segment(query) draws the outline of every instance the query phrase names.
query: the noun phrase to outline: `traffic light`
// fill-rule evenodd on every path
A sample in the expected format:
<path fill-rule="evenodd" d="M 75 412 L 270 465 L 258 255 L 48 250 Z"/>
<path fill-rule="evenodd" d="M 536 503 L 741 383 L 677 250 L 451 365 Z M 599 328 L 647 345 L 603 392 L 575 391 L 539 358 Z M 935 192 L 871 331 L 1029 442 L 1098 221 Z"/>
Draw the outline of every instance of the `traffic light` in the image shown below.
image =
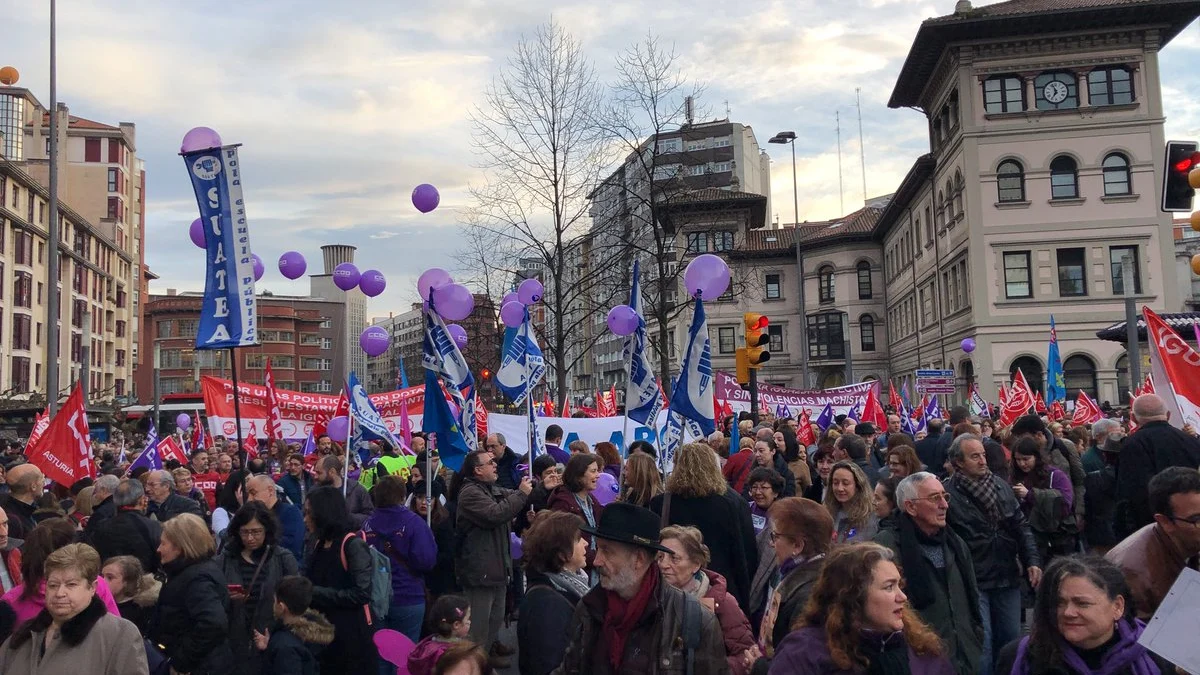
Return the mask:
<path fill-rule="evenodd" d="M 770 358 L 769 346 L 770 338 L 768 331 L 769 320 L 766 316 L 755 313 L 744 313 L 743 318 L 745 327 L 746 361 L 747 368 L 754 369 L 760 368 L 763 363 L 767 362 Z"/>
<path fill-rule="evenodd" d="M 1161 209 L 1166 212 L 1191 212 L 1195 188 L 1189 181 L 1189 174 L 1200 165 L 1200 155 L 1197 142 L 1169 141 L 1166 146 Z"/>

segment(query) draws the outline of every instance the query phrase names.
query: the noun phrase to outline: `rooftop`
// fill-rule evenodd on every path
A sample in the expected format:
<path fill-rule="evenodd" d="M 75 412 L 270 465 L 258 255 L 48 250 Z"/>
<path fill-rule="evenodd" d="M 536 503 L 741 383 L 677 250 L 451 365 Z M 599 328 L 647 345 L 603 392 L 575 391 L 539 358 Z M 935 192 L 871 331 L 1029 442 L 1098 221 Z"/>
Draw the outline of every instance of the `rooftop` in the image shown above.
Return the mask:
<path fill-rule="evenodd" d="M 76 129 L 92 130 L 116 132 L 120 132 L 121 128 L 114 126 L 105 124 L 92 120 L 73 115 L 69 115 L 69 128 Z M 42 125 L 45 126 L 49 125 L 49 112 L 43 112 L 42 119 Z M 26 126 L 32 126 L 32 123 L 27 123 Z"/>
<path fill-rule="evenodd" d="M 766 208 L 767 198 L 763 195 L 717 188 L 702 188 L 673 194 L 659 209 L 658 219 L 668 231 L 674 231 L 675 214 L 697 213 L 743 209 L 749 209 L 748 226 L 750 230 L 762 229 L 766 223 Z"/>
<path fill-rule="evenodd" d="M 1162 313 L 1157 315 L 1186 342 L 1191 344 L 1196 338 L 1195 326 L 1200 325 L 1200 312 L 1185 312 L 1183 313 Z M 1122 321 L 1109 327 L 1096 332 L 1097 338 L 1108 341 L 1123 343 L 1127 342 L 1126 322 Z M 1140 341 L 1145 341 L 1147 337 L 1146 324 L 1143 317 L 1139 316 L 1137 323 L 1137 328 Z"/>

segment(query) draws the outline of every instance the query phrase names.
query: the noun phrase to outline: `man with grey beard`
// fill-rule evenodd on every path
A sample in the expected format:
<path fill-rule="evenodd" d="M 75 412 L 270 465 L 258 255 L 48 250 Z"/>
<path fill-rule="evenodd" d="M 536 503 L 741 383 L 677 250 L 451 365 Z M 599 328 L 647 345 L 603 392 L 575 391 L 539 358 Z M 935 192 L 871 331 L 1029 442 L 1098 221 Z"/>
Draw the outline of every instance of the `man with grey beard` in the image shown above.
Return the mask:
<path fill-rule="evenodd" d="M 596 528 L 582 526 L 580 530 L 597 538 L 597 552 L 594 563 L 599 579 L 599 586 L 589 591 L 577 605 L 568 634 L 571 638 L 562 665 L 553 672 L 557 675 L 575 675 L 590 673 L 602 675 L 668 672 L 685 672 L 685 665 L 690 659 L 692 675 L 728 674 L 723 638 L 716 617 L 690 595 L 672 586 L 663 579 L 656 564 L 656 555 L 672 552 L 659 543 L 659 517 L 649 510 L 624 502 L 614 502 L 604 509 Z"/>

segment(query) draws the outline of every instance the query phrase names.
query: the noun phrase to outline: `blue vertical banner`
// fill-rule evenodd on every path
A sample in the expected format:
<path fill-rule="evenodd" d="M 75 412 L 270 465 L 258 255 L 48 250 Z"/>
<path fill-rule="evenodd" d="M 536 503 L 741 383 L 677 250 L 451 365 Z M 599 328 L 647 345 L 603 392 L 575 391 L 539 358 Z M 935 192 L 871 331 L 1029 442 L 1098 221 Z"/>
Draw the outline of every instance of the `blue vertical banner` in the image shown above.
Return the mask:
<path fill-rule="evenodd" d="M 1065 379 L 1054 318 L 1051 314 L 1050 319 L 1050 340 L 1048 350 L 1047 386 L 1045 400 L 1046 405 L 1057 401 L 1066 401 Z"/>
<path fill-rule="evenodd" d="M 195 344 L 196 349 L 217 349 L 257 345 L 256 306 L 253 262 L 238 159 L 238 144 L 187 153 L 182 155 L 190 176 L 204 228 L 206 247 L 206 283 Z"/>

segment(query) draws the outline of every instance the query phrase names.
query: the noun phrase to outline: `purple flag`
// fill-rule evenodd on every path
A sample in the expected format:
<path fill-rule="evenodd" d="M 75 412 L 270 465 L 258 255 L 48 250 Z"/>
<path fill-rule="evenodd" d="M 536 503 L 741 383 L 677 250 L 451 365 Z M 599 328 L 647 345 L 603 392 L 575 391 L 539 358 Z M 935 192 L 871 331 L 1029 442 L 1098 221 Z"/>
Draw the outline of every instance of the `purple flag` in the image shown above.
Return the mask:
<path fill-rule="evenodd" d="M 824 432 L 826 430 L 833 424 L 834 416 L 831 403 L 827 403 L 825 407 L 816 419 L 815 422 Z"/>
<path fill-rule="evenodd" d="M 942 413 L 938 404 L 936 394 L 931 396 L 925 410 L 925 419 L 942 418 Z"/>
<path fill-rule="evenodd" d="M 856 402 L 853 407 L 849 410 L 847 414 L 847 418 L 852 419 L 856 422 L 860 422 L 862 417 L 861 406 L 861 402 Z"/>
<path fill-rule="evenodd" d="M 309 456 L 316 452 L 316 448 L 312 430 L 310 430 L 305 443 L 302 449 L 302 456 Z"/>
<path fill-rule="evenodd" d="M 158 450 L 158 442 L 147 446 L 134 460 L 130 465 L 128 469 L 130 473 L 137 468 L 143 466 L 151 470 L 161 470 L 163 466 Z"/>

